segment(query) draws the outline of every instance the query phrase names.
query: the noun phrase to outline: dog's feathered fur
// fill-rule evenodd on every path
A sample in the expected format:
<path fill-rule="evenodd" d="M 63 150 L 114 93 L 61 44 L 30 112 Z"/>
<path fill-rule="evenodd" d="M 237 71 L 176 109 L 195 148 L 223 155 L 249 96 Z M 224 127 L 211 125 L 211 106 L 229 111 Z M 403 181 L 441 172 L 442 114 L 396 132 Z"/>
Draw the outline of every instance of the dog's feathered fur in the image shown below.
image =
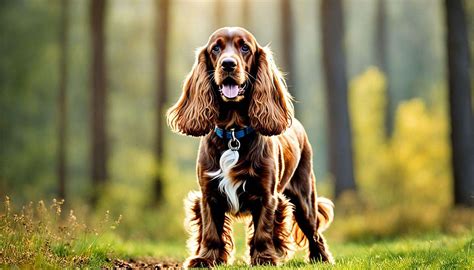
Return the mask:
<path fill-rule="evenodd" d="M 251 33 L 241 28 L 221 28 L 211 35 L 207 45 L 197 51 L 194 67 L 185 81 L 182 94 L 178 101 L 168 112 L 168 123 L 173 131 L 193 136 L 202 136 L 197 163 L 197 174 L 201 192 L 191 192 L 186 204 L 187 216 L 186 224 L 191 235 L 188 243 L 191 254 L 185 265 L 191 267 L 206 267 L 231 261 L 233 252 L 233 245 L 231 224 L 234 218 L 251 216 L 248 239 L 251 264 L 276 264 L 291 254 L 293 241 L 299 246 L 308 246 L 310 260 L 334 261 L 322 234 L 334 219 L 332 201 L 317 196 L 314 175 L 312 169 L 312 150 L 303 127 L 294 117 L 292 101 L 283 77 L 274 62 L 269 48 L 260 46 Z M 228 140 L 220 138 L 212 131 L 214 126 L 226 129 L 250 126 L 256 131 L 240 139 L 241 146 L 237 153 L 229 153 Z M 239 87 L 239 96 L 234 98 L 219 92 L 229 81 Z M 224 59 L 231 59 L 237 63 L 231 72 L 222 68 Z"/>

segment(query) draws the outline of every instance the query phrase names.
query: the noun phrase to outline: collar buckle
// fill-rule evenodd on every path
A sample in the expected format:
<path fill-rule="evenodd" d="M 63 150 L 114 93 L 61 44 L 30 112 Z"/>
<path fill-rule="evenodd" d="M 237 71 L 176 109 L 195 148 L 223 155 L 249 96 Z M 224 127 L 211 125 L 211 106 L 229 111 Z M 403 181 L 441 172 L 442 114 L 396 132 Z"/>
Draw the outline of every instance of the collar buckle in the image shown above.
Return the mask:
<path fill-rule="evenodd" d="M 231 134 L 231 138 L 228 142 L 228 147 L 233 151 L 238 151 L 240 148 L 240 141 L 236 138 L 235 133 L 235 129 L 233 128 L 230 130 Z M 233 145 L 234 144 L 236 145 Z"/>

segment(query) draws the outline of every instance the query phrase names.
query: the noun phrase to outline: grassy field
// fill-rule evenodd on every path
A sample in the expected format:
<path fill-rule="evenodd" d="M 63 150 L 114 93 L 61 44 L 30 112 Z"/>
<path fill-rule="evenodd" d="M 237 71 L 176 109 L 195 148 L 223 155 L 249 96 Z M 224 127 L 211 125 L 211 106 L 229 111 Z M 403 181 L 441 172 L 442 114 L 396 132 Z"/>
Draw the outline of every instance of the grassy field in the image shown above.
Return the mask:
<path fill-rule="evenodd" d="M 336 260 L 336 266 L 317 264 L 318 269 L 474 269 L 474 237 L 472 233 L 460 236 L 453 236 L 437 235 L 402 238 L 391 240 L 386 240 L 370 243 L 336 243 L 330 246 Z M 116 255 L 124 259 L 144 257 L 145 258 L 160 258 L 164 261 L 173 261 L 180 262 L 187 256 L 182 243 L 141 244 L 129 242 L 122 243 Z M 315 265 L 304 263 L 303 252 L 299 251 L 293 259 L 283 265 L 285 269 L 314 269 Z M 240 244 L 237 248 L 236 260 L 232 266 L 222 266 L 217 269 L 241 269 L 249 267 L 243 261 L 243 254 L 244 247 Z M 271 269 L 279 267 L 257 267 L 256 269 Z"/>
<path fill-rule="evenodd" d="M 386 240 L 370 243 L 335 243 L 330 246 L 336 260 L 336 266 L 321 264 L 317 265 L 319 269 L 474 269 L 474 235 L 472 234 L 457 236 L 435 235 Z M 10 254 L 2 252 L 0 256 L 3 266 L 24 266 L 61 268 L 78 266 L 96 268 L 113 265 L 116 258 L 125 261 L 144 261 L 154 265 L 159 263 L 163 265 L 180 265 L 187 255 L 183 243 L 174 242 L 152 243 L 137 241 L 128 241 L 124 242 L 111 235 L 94 238 L 84 238 L 73 247 L 55 247 L 51 256 L 40 249 L 35 253 L 30 253 L 26 250 L 18 250 L 20 256 L 28 256 L 34 259 L 7 263 L 6 259 Z M 283 265 L 285 269 L 314 269 L 315 265 L 305 263 L 303 251 L 298 251 L 293 259 Z M 242 244 L 237 247 L 236 258 L 232 266 L 222 266 L 217 269 L 241 269 L 249 267 L 245 264 L 243 252 L 245 248 Z M 277 267 L 258 267 L 257 269 L 272 269 Z M 20 248 L 23 243 L 16 243 Z"/>
<path fill-rule="evenodd" d="M 456 236 L 437 235 L 410 237 L 366 243 L 332 243 L 331 248 L 336 260 L 336 265 L 317 264 L 318 269 L 474 269 L 474 233 Z M 12 266 L 42 268 L 88 267 L 92 268 L 111 267 L 119 261 L 132 262 L 139 266 L 138 262 L 145 262 L 149 265 L 180 266 L 187 254 L 182 242 L 168 242 L 156 243 L 137 241 L 122 241 L 112 234 L 106 234 L 98 237 L 86 237 L 80 240 L 73 246 L 55 246 L 50 254 L 44 250 L 44 245 L 32 253 L 27 248 L 21 251 L 22 243 L 16 243 L 20 257 L 31 257 L 27 259 L 7 262 L 11 254 L 4 250 L 6 242 L 0 243 L 2 250 L 0 257 L 0 268 L 7 266 Z M 315 265 L 306 263 L 303 258 L 304 252 L 298 251 L 293 259 L 286 263 L 281 267 L 257 267 L 252 269 L 274 269 L 278 268 L 291 269 L 314 269 Z M 241 269 L 248 268 L 244 261 L 245 246 L 238 240 L 235 260 L 232 266 L 221 266 L 217 269 Z"/>
<path fill-rule="evenodd" d="M 94 268 L 131 265 L 138 266 L 167 266 L 180 267 L 187 255 L 185 247 L 185 235 L 176 235 L 175 241 L 144 241 L 140 239 L 123 240 L 117 233 L 115 229 L 120 222 L 120 218 L 114 220 L 107 211 L 104 217 L 92 227 L 78 221 L 73 212 L 68 215 L 61 214 L 61 202 L 54 200 L 51 205 L 46 205 L 41 201 L 36 205 L 31 204 L 18 211 L 12 211 L 7 197 L 4 213 L 0 215 L 0 269 L 14 266 L 24 268 Z M 317 264 L 317 268 L 346 269 L 474 269 L 474 229 L 453 235 L 429 234 L 392 238 L 394 239 L 365 242 L 339 242 L 329 236 L 327 239 L 336 261 L 336 265 Z M 232 266 L 220 266 L 219 269 L 238 269 L 247 268 L 245 255 L 244 224 L 236 224 L 236 249 L 235 260 Z M 315 265 L 304 263 L 304 251 L 298 251 L 293 259 L 282 266 L 286 269 L 314 269 Z M 253 269 L 271 269 L 276 267 L 257 267 Z"/>

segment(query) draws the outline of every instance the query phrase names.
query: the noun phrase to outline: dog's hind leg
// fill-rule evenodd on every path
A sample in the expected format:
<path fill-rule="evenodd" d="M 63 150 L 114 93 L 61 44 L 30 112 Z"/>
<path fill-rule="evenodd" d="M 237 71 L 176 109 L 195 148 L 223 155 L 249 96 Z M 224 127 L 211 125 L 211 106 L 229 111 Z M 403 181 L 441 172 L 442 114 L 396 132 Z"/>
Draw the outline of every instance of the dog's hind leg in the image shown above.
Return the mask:
<path fill-rule="evenodd" d="M 328 220 L 319 220 L 323 216 L 315 212 L 319 210 L 313 206 L 308 206 L 308 202 L 314 200 L 312 199 L 308 200 L 299 195 L 291 195 L 285 192 L 295 207 L 294 214 L 296 222 L 294 230 L 295 240 L 300 246 L 306 239 L 308 245 L 310 261 L 320 261 L 334 263 L 334 260 L 331 254 L 324 238 L 321 230 L 318 229 L 322 223 L 328 223 Z M 301 234 L 298 230 L 302 231 L 305 239 L 301 238 Z"/>
<path fill-rule="evenodd" d="M 325 199 L 320 203 L 317 201 L 315 179 L 312 169 L 312 154 L 310 145 L 306 142 L 302 150 L 300 162 L 292 178 L 284 192 L 294 206 L 294 214 L 296 222 L 294 230 L 294 236 L 296 243 L 302 246 L 305 240 L 307 240 L 310 261 L 321 261 L 334 263 L 334 260 L 330 252 L 322 233 L 329 225 L 333 217 L 332 204 L 329 200 Z M 301 236 L 300 229 L 304 236 Z"/>

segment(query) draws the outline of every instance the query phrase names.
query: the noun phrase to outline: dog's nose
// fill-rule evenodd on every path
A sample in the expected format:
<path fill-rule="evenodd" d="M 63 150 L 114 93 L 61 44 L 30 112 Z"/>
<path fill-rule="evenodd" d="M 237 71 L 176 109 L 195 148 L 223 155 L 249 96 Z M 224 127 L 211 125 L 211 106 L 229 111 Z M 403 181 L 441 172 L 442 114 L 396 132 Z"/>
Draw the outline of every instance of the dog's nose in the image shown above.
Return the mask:
<path fill-rule="evenodd" d="M 222 62 L 222 69 L 226 72 L 230 72 L 234 71 L 237 65 L 237 61 L 232 58 L 224 58 Z"/>

